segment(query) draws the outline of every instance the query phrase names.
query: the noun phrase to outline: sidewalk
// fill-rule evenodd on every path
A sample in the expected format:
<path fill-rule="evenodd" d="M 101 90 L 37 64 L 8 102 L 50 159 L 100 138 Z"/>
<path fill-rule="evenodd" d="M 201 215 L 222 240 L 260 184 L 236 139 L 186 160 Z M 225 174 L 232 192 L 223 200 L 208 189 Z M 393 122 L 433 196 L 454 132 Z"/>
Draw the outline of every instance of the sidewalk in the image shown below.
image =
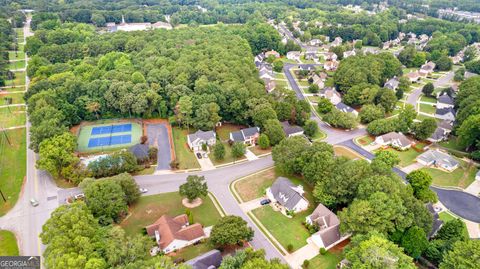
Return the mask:
<path fill-rule="evenodd" d="M 307 239 L 308 244 L 306 245 L 294 252 L 285 256 L 285 259 L 290 266 L 294 269 L 300 269 L 302 268 L 302 264 L 304 260 L 309 260 L 313 258 L 318 255 L 319 255 L 319 249 L 314 243 Z"/>
<path fill-rule="evenodd" d="M 479 196 L 480 194 L 480 180 L 476 180 L 470 184 L 465 190 L 467 192 L 475 196 Z"/>

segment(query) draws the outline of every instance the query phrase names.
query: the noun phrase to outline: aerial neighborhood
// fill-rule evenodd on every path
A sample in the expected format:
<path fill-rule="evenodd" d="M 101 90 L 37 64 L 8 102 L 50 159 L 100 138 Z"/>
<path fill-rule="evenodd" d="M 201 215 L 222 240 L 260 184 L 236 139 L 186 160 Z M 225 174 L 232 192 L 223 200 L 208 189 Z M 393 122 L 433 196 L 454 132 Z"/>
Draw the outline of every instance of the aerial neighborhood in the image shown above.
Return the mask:
<path fill-rule="evenodd" d="M 87 0 L 69 1 L 11 0 L 0 6 L 0 92 L 3 102 L 0 106 L 0 266 L 4 264 L 25 264 L 48 269 L 116 268 L 207 269 L 301 269 L 412 268 L 466 269 L 480 268 L 480 8 L 478 1 L 350 1 L 330 0 L 308 1 L 256 0 L 234 1 L 133 1 Z"/>

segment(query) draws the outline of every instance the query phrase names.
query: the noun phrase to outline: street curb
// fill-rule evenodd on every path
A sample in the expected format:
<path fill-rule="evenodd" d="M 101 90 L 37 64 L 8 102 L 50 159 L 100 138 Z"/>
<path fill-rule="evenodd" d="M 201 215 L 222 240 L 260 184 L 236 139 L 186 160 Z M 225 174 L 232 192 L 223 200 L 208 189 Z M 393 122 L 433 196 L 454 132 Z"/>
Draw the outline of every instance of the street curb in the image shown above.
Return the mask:
<path fill-rule="evenodd" d="M 235 199 L 239 204 L 246 202 L 242 200 L 235 188 L 236 183 L 249 177 L 263 172 L 273 168 L 275 167 L 273 166 L 270 167 L 266 168 L 256 172 L 243 177 L 237 179 L 233 181 L 229 184 L 229 187 L 230 191 Z"/>
<path fill-rule="evenodd" d="M 255 216 L 252 212 L 247 212 L 246 214 L 263 234 L 272 245 L 279 251 L 281 255 L 285 256 L 289 254 L 289 252 L 284 249 L 279 242 L 275 239 L 273 235 L 271 235 L 269 231 L 263 225 Z"/>
<path fill-rule="evenodd" d="M 213 193 L 209 192 L 208 191 L 208 196 L 212 201 L 214 205 L 219 212 L 222 218 L 223 217 L 227 215 L 224 209 L 218 201 L 218 200 Z"/>

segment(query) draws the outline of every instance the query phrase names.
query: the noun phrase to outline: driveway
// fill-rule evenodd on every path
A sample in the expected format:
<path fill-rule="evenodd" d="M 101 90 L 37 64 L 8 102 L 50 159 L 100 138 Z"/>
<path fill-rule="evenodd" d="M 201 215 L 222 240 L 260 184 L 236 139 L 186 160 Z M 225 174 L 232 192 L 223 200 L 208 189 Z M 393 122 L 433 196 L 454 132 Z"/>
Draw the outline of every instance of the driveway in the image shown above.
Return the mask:
<path fill-rule="evenodd" d="M 402 168 L 402 169 L 405 173 L 409 173 L 415 170 L 416 170 L 420 169 L 424 167 L 425 166 L 417 162 L 416 162 L 412 164 Z"/>
<path fill-rule="evenodd" d="M 195 156 L 196 157 L 198 162 L 200 165 L 202 171 L 205 171 L 215 169 L 215 167 L 214 165 L 208 156 L 206 158 L 202 153 L 202 157 L 201 159 L 197 157 L 197 152 L 194 152 Z"/>
<path fill-rule="evenodd" d="M 285 256 L 285 259 L 290 266 L 294 269 L 300 269 L 302 268 L 302 264 L 304 260 L 309 260 L 313 258 L 318 255 L 319 255 L 319 249 L 312 241 L 307 239 L 307 245 L 306 245 L 294 252 Z"/>
<path fill-rule="evenodd" d="M 265 199 L 265 197 L 262 197 L 240 204 L 241 209 L 246 213 L 262 206 L 260 203 L 261 201 Z"/>
<path fill-rule="evenodd" d="M 258 158 L 255 154 L 248 149 L 246 149 L 245 155 L 248 161 L 250 161 L 257 160 Z"/>
<path fill-rule="evenodd" d="M 157 166 L 156 170 L 166 170 L 170 169 L 171 155 L 172 154 L 171 149 L 170 138 L 168 132 L 167 125 L 160 123 L 158 124 L 147 124 L 147 135 L 149 138 L 149 145 L 154 146 L 158 148 L 157 161 Z"/>

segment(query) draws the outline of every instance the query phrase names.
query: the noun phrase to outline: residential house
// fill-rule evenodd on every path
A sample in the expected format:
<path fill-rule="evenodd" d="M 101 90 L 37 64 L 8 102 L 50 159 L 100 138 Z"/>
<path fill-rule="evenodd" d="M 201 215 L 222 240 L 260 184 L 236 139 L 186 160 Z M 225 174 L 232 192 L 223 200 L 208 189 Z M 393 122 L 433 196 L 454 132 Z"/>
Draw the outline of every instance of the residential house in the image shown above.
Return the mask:
<path fill-rule="evenodd" d="M 447 94 L 443 94 L 437 98 L 437 102 L 436 107 L 441 109 L 446 108 L 453 108 L 454 106 L 454 102 L 453 98 L 452 98 Z"/>
<path fill-rule="evenodd" d="M 455 110 L 451 107 L 448 107 L 444 108 L 437 108 L 435 113 L 435 117 L 441 119 L 451 121 L 455 121 L 456 114 Z"/>
<path fill-rule="evenodd" d="M 387 41 L 382 44 L 382 49 L 386 50 L 390 48 L 392 46 L 392 42 L 391 41 Z"/>
<path fill-rule="evenodd" d="M 267 58 L 271 56 L 275 56 L 273 57 L 278 58 L 280 57 L 280 54 L 277 52 L 273 50 L 265 52 L 265 57 Z"/>
<path fill-rule="evenodd" d="M 365 54 L 377 54 L 379 53 L 379 49 L 378 48 L 368 47 L 363 47 L 363 50 Z"/>
<path fill-rule="evenodd" d="M 193 269 L 214 269 L 219 268 L 222 262 L 222 256 L 220 251 L 216 249 L 207 252 L 188 261 L 185 263 L 188 265 Z"/>
<path fill-rule="evenodd" d="M 443 225 L 443 221 L 441 220 L 437 211 L 436 211 L 431 203 L 427 203 L 426 206 L 429 211 L 433 217 L 433 220 L 432 227 L 427 236 L 430 239 L 434 237 Z"/>
<path fill-rule="evenodd" d="M 420 71 L 421 72 L 423 72 L 427 74 L 428 75 L 429 75 L 434 72 L 434 69 L 436 65 L 434 65 L 436 64 L 430 61 L 425 64 L 421 66 Z"/>
<path fill-rule="evenodd" d="M 438 150 L 428 150 L 417 157 L 416 160 L 421 164 L 427 166 L 433 166 L 437 168 L 446 170 L 450 172 L 458 168 L 459 162 L 448 154 L 440 151 Z"/>
<path fill-rule="evenodd" d="M 327 88 L 322 89 L 319 93 L 320 96 L 328 99 L 331 103 L 335 105 L 341 102 L 342 101 L 340 93 L 337 92 L 335 88 L 331 87 L 327 87 Z"/>
<path fill-rule="evenodd" d="M 325 70 L 330 71 L 334 71 L 338 68 L 339 62 L 335 61 L 326 61 L 323 66 Z"/>
<path fill-rule="evenodd" d="M 206 237 L 206 234 L 201 224 L 197 223 L 189 225 L 187 214 L 182 214 L 173 218 L 167 215 L 163 215 L 156 221 L 152 224 L 146 227 L 146 231 L 149 236 L 154 237 L 159 248 L 165 253 L 169 253 L 183 248 L 196 243 Z"/>
<path fill-rule="evenodd" d="M 259 70 L 259 76 L 261 79 L 265 79 L 274 80 L 274 76 L 272 71 L 267 69 L 268 68 L 263 68 Z"/>
<path fill-rule="evenodd" d="M 429 36 L 425 34 L 421 34 L 419 37 L 420 41 L 420 43 L 427 43 L 429 40 Z"/>
<path fill-rule="evenodd" d="M 313 79 L 312 84 L 318 85 L 317 86 L 321 89 L 325 88 L 324 87 L 324 80 L 318 75 L 316 74 L 312 76 L 312 81 Z"/>
<path fill-rule="evenodd" d="M 347 105 L 342 102 L 340 102 L 336 104 L 335 107 L 342 112 L 347 113 L 351 113 L 355 115 L 356 117 L 358 114 L 358 112 L 351 107 Z"/>
<path fill-rule="evenodd" d="M 386 146 L 389 145 L 395 148 L 397 148 L 401 150 L 406 150 L 410 148 L 413 143 L 413 142 L 406 137 L 406 136 L 399 132 L 391 132 L 377 137 L 375 140 L 376 143 L 382 146 Z"/>
<path fill-rule="evenodd" d="M 240 142 L 244 144 L 246 144 L 253 145 L 257 143 L 258 138 L 260 135 L 260 128 L 258 127 L 251 127 L 249 128 L 242 129 L 240 130 L 235 132 L 231 132 L 229 137 L 231 141 L 236 142 Z"/>
<path fill-rule="evenodd" d="M 283 130 L 287 138 L 288 137 L 299 136 L 304 134 L 304 129 L 299 126 L 295 125 L 291 125 L 288 121 L 283 121 L 285 122 L 281 122 Z"/>
<path fill-rule="evenodd" d="M 356 54 L 355 50 L 350 50 L 352 51 L 345 51 L 343 54 L 343 58 L 347 58 L 351 56 L 355 56 Z"/>
<path fill-rule="evenodd" d="M 462 57 L 458 55 L 455 56 L 451 57 L 450 57 L 452 61 L 453 64 L 459 64 L 463 61 L 463 57 Z"/>
<path fill-rule="evenodd" d="M 265 86 L 265 88 L 267 92 L 268 93 L 272 92 L 276 87 L 276 83 L 275 80 L 269 79 L 270 78 L 267 78 L 263 79 Z"/>
<path fill-rule="evenodd" d="M 453 128 L 453 122 L 444 120 L 438 124 L 436 129 L 434 132 L 427 140 L 431 142 L 440 142 L 448 139 L 448 137 L 451 132 Z"/>
<path fill-rule="evenodd" d="M 415 37 L 410 37 L 407 42 L 408 45 L 415 45 L 418 41 L 419 40 Z"/>
<path fill-rule="evenodd" d="M 322 45 L 322 41 L 319 39 L 313 39 L 311 40 L 307 43 L 311 46 L 317 46 Z"/>
<path fill-rule="evenodd" d="M 254 62 L 257 63 L 262 63 L 265 59 L 265 54 L 263 53 L 259 53 L 261 54 L 256 55 L 254 59 Z M 258 69 L 258 64 L 257 67 Z"/>
<path fill-rule="evenodd" d="M 148 144 L 135 144 L 128 149 L 136 158 L 136 159 L 141 161 L 149 159 L 149 148 Z"/>
<path fill-rule="evenodd" d="M 398 37 L 399 40 L 403 40 L 405 37 L 406 36 L 405 33 L 401 32 L 399 32 Z"/>
<path fill-rule="evenodd" d="M 305 53 L 305 59 L 307 60 L 311 60 L 318 61 L 319 59 L 318 55 L 316 50 L 308 49 L 307 50 Z"/>
<path fill-rule="evenodd" d="M 198 130 L 198 131 L 194 133 L 187 136 L 187 142 L 191 150 L 195 151 L 199 151 L 202 150 L 202 145 L 205 144 L 208 146 L 213 146 L 216 142 L 216 135 L 214 131 L 206 131 Z"/>
<path fill-rule="evenodd" d="M 341 37 L 336 37 L 332 43 L 331 42 L 331 46 L 335 47 L 338 46 L 342 45 L 343 41 Z"/>
<path fill-rule="evenodd" d="M 278 177 L 272 185 L 272 186 L 267 189 L 266 192 L 267 197 L 273 202 L 280 205 L 285 213 L 285 211 L 292 211 L 296 213 L 303 211 L 307 209 L 309 204 L 308 200 L 303 196 L 304 192 L 302 185 L 295 186 L 289 179 L 282 177 Z"/>
<path fill-rule="evenodd" d="M 411 72 L 406 74 L 407 79 L 412 83 L 415 83 L 419 81 L 422 76 L 419 72 L 415 71 L 416 72 Z"/>
<path fill-rule="evenodd" d="M 337 243 L 341 241 L 341 235 L 339 230 L 340 222 L 339 218 L 331 211 L 322 204 L 319 204 L 315 210 L 313 211 L 311 215 L 307 216 L 305 222 L 310 225 L 315 225 L 318 227 L 318 231 L 311 236 L 312 242 L 319 248 L 323 248 L 328 249 L 333 246 Z"/>
<path fill-rule="evenodd" d="M 398 88 L 399 84 L 399 79 L 397 77 L 393 77 L 384 84 L 384 87 L 387 88 L 391 90 L 396 90 Z"/>
<path fill-rule="evenodd" d="M 289 59 L 292 60 L 299 61 L 300 59 L 301 52 L 299 51 L 289 51 L 286 56 L 288 60 Z"/>
<path fill-rule="evenodd" d="M 338 57 L 334 52 L 327 52 L 325 55 L 325 60 L 328 61 L 336 61 Z"/>

